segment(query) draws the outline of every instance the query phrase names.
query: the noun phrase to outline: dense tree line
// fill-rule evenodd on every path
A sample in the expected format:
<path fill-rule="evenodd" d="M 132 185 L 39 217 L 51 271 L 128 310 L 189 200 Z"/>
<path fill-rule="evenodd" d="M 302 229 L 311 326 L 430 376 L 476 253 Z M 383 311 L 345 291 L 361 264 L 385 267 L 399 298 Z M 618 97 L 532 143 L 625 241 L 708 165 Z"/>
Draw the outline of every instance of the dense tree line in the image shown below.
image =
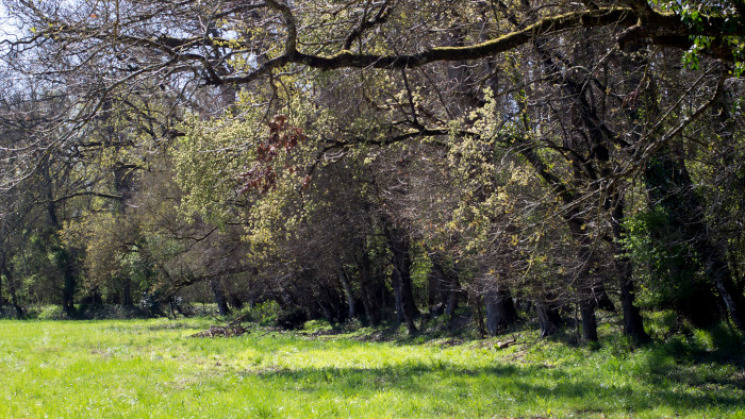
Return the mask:
<path fill-rule="evenodd" d="M 6 0 L 3 79 L 0 193 L 0 306 L 23 318 L 26 305 L 38 302 L 59 302 L 70 317 L 84 316 L 83 308 L 105 303 L 139 307 L 156 316 L 178 300 L 214 300 L 223 316 L 247 304 L 275 301 L 289 319 L 325 318 L 336 323 L 356 318 L 369 325 L 397 320 L 415 334 L 424 317 L 470 315 L 484 333 L 499 334 L 522 318 L 536 318 L 544 337 L 552 334 L 570 318 L 579 319 L 584 341 L 597 341 L 597 309 L 619 313 L 625 334 L 638 341 L 646 341 L 642 310 L 669 309 L 701 328 L 727 320 L 745 331 L 744 203 L 745 185 L 742 103 L 745 44 L 745 5 L 740 1 L 408 1 L 221 1 L 83 0 L 75 2 Z"/>

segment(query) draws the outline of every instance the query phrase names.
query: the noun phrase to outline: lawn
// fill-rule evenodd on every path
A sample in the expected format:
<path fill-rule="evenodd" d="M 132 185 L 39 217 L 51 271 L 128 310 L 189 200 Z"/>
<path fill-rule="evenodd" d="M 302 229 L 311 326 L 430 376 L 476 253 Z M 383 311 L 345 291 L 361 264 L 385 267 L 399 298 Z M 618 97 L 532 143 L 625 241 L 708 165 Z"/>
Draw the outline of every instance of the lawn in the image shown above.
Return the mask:
<path fill-rule="evenodd" d="M 605 339 L 599 349 L 576 347 L 559 340 L 539 340 L 530 331 L 514 335 L 518 342 L 504 349 L 494 349 L 496 339 L 461 341 L 453 339 L 396 339 L 380 342 L 349 336 L 310 336 L 253 329 L 249 334 L 233 338 L 195 338 L 189 336 L 210 326 L 207 320 L 155 320 L 113 321 L 0 321 L 0 417 L 339 417 L 676 417 L 745 417 L 745 378 L 741 359 L 732 359 L 718 347 L 717 337 L 701 332 L 632 351 L 622 342 Z"/>

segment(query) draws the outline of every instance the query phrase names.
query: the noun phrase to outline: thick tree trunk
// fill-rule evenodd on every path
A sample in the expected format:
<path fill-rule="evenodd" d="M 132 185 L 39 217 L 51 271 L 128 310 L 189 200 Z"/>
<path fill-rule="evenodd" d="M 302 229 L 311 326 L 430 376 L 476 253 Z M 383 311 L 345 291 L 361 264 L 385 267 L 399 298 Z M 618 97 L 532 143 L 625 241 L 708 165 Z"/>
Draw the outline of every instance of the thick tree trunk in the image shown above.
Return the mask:
<path fill-rule="evenodd" d="M 558 329 L 561 323 L 561 318 L 557 310 L 551 303 L 540 300 L 534 302 L 539 321 L 541 330 L 541 337 L 544 338 L 553 335 Z"/>
<path fill-rule="evenodd" d="M 580 301 L 580 311 L 582 319 L 582 330 L 583 340 L 588 343 L 598 341 L 597 324 L 595 314 L 595 308 L 596 304 L 594 300 L 587 299 Z"/>
<path fill-rule="evenodd" d="M 222 285 L 218 279 L 214 278 L 209 280 L 209 284 L 215 301 L 218 307 L 218 310 L 221 316 L 226 316 L 229 314 L 230 310 L 227 303 Z"/>
<path fill-rule="evenodd" d="M 621 302 L 623 314 L 624 334 L 638 343 L 643 343 L 649 341 L 650 337 L 644 329 L 643 319 L 638 308 L 635 305 L 635 289 L 632 278 L 632 267 L 628 258 L 622 256 L 618 256 L 619 258 L 616 262 L 616 270 L 618 271 L 619 277 L 621 296 Z"/>
<path fill-rule="evenodd" d="M 504 286 L 500 286 L 495 289 L 491 289 L 486 292 L 484 297 L 486 312 L 486 327 L 489 334 L 495 336 L 504 332 L 505 328 L 513 324 L 517 321 L 517 313 L 514 302 L 508 289 Z"/>

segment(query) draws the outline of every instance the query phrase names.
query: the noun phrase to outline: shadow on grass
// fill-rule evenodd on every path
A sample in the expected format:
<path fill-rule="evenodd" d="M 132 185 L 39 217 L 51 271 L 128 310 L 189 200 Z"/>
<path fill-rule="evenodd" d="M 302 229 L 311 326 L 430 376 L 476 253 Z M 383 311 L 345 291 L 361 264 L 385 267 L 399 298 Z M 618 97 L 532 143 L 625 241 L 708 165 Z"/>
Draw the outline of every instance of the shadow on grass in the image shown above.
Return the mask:
<path fill-rule="evenodd" d="M 411 397 L 432 400 L 446 400 L 461 391 L 468 395 L 468 404 L 479 398 L 498 398 L 534 406 L 541 400 L 555 410 L 614 413 L 642 412 L 662 407 L 688 414 L 712 407 L 741 412 L 745 411 L 745 399 L 737 389 L 722 391 L 721 387 L 704 386 L 707 382 L 691 378 L 684 382 L 669 379 L 656 381 L 652 384 L 631 381 L 626 384 L 610 385 L 594 376 L 592 371 L 566 371 L 538 366 L 501 365 L 482 368 L 463 368 L 445 363 L 415 363 L 379 368 L 327 368 L 246 372 L 241 374 L 256 376 L 266 384 L 306 393 L 329 393 L 336 398 L 362 397 L 369 398 L 381 392 L 404 392 Z"/>

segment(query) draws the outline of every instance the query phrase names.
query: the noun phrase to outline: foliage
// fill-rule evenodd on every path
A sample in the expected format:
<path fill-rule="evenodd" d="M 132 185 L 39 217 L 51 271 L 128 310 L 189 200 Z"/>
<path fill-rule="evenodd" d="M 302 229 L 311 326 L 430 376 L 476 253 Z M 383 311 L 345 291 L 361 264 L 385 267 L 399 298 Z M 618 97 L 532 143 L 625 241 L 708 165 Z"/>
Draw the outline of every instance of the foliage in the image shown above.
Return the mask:
<path fill-rule="evenodd" d="M 266 318 L 297 328 L 305 318 L 337 324 L 350 320 L 373 326 L 396 319 L 414 335 L 418 325 L 443 314 L 455 324 L 458 305 L 494 334 L 508 330 L 519 318 L 538 319 L 545 337 L 581 316 L 584 341 L 597 341 L 597 307 L 612 311 L 620 299 L 626 334 L 641 342 L 647 338 L 638 308 L 672 307 L 685 318 L 697 310 L 696 293 L 706 293 L 703 314 L 714 323 L 728 315 L 740 330 L 745 330 L 742 206 L 742 64 L 745 9 L 740 2 L 701 1 L 472 2 L 328 1 L 159 1 L 71 2 L 6 0 L 4 24 L 16 33 L 1 45 L 5 88 L 0 98 L 0 303 L 9 302 L 20 315 L 27 304 L 61 302 L 70 317 L 77 307 L 117 303 L 159 316 L 190 301 L 214 301 L 222 316 L 256 305 L 266 308 Z"/>
<path fill-rule="evenodd" d="M 640 303 L 648 307 L 661 307 L 684 298 L 691 298 L 696 291 L 692 284 L 702 279 L 693 279 L 701 275 L 696 265 L 688 262 L 696 259 L 696 254 L 691 245 L 682 239 L 679 232 L 672 226 L 666 213 L 658 208 L 642 212 L 626 220 L 627 237 L 623 240 L 625 248 L 638 270 L 636 277 L 640 280 Z"/>

